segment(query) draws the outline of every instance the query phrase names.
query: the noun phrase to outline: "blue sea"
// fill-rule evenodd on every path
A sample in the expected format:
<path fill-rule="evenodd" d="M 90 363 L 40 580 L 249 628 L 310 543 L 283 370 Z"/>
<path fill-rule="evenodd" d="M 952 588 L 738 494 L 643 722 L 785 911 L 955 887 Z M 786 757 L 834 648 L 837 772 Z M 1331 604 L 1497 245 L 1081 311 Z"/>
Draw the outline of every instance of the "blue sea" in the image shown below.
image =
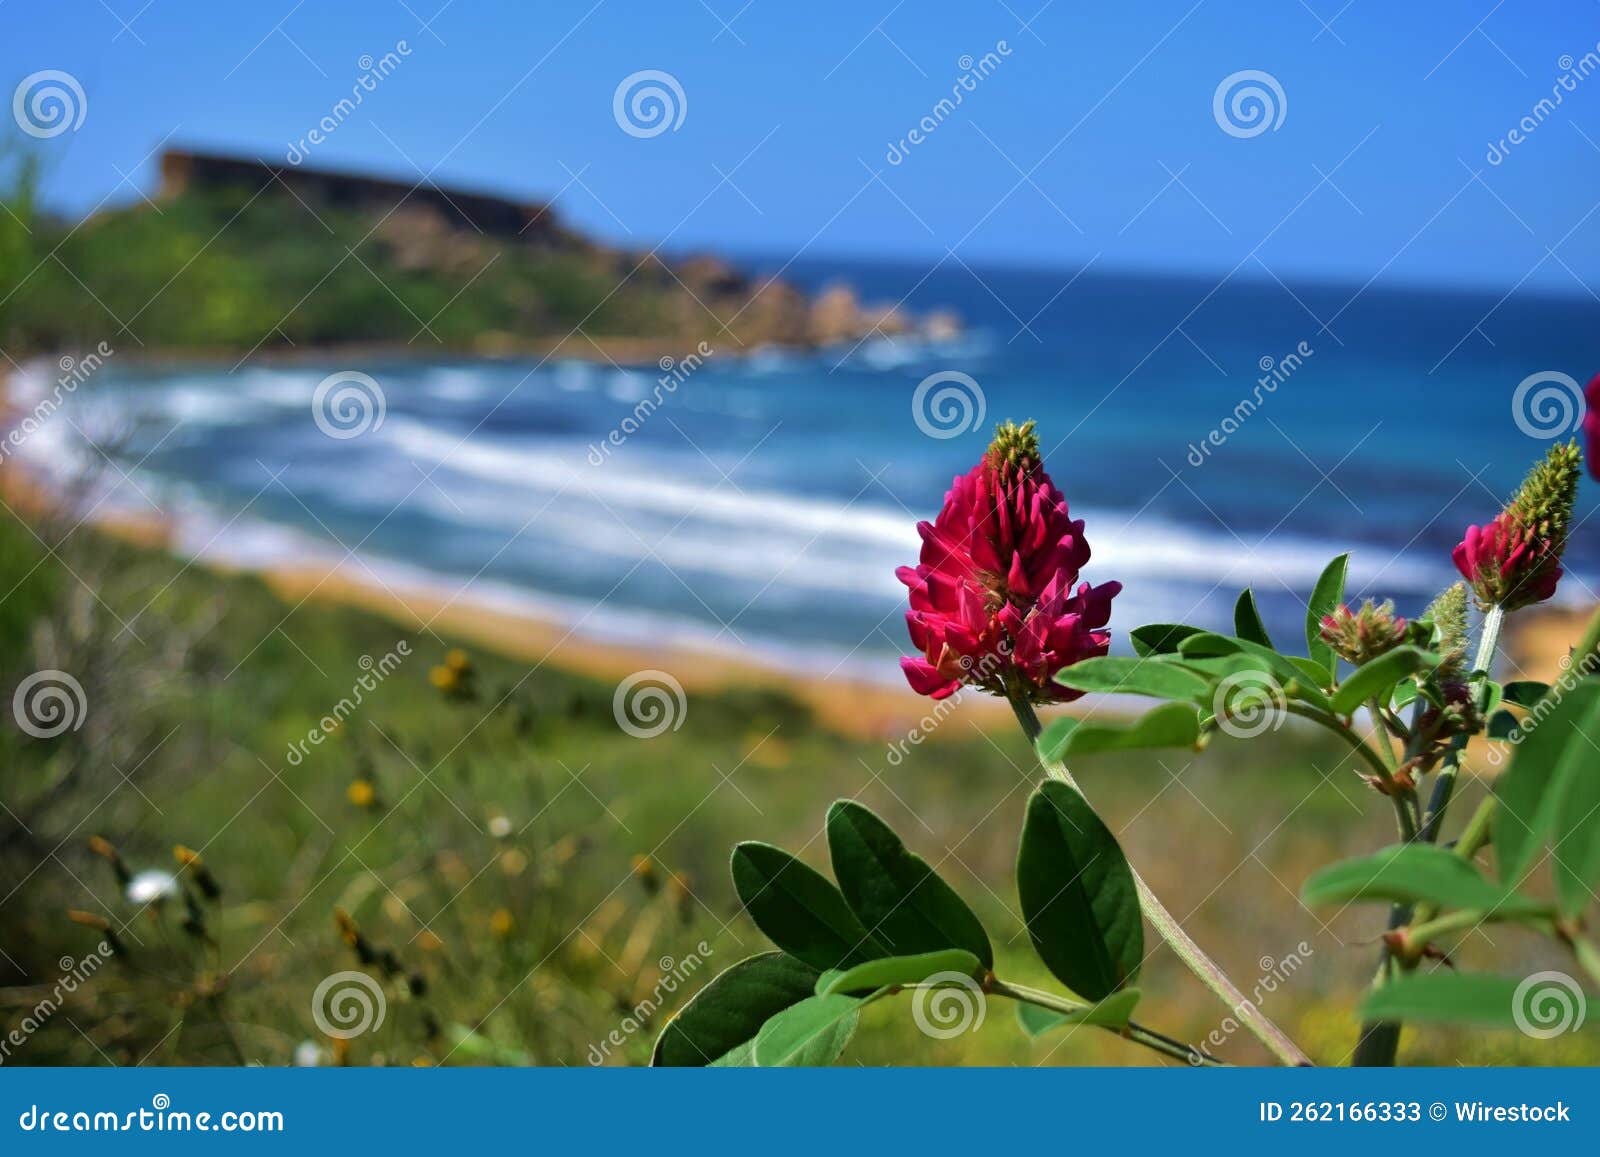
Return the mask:
<path fill-rule="evenodd" d="M 807 288 L 848 282 L 867 300 L 956 311 L 965 329 L 949 341 L 880 338 L 816 351 L 742 350 L 708 327 L 703 357 L 687 342 L 672 365 L 445 357 L 268 361 L 162 368 L 113 354 L 66 403 L 20 451 L 61 478 L 95 459 L 79 432 L 105 438 L 117 469 L 100 471 L 100 508 L 170 517 L 182 553 L 232 564 L 341 563 L 353 578 L 440 589 L 462 600 L 545 616 L 585 637 L 745 652 L 776 666 L 897 680 L 905 593 L 892 572 L 917 557 L 916 521 L 933 516 L 952 477 L 978 459 L 997 420 L 1036 418 L 1049 468 L 1094 548 L 1085 579 L 1124 583 L 1112 623 L 1121 648 L 1129 628 L 1151 620 L 1227 625 L 1238 589 L 1252 586 L 1275 635 L 1298 639 L 1310 586 L 1331 555 L 1352 550 L 1351 588 L 1415 611 L 1454 576 L 1448 555 L 1466 523 L 1490 518 L 1555 432 L 1574 430 L 1578 408 L 1561 374 L 1582 383 L 1600 366 L 1600 331 L 1594 299 L 1387 287 L 1122 274 L 813 261 L 790 264 L 783 275 Z M 363 433 L 331 437 L 315 420 L 319 382 L 347 370 L 367 374 L 381 392 L 384 413 L 351 411 Z M 1596 486 L 1586 483 L 1562 597 L 1593 602 L 1600 582 Z M 43 393 L 58 373 L 54 364 L 30 367 L 24 385 Z M 752 272 L 777 272 L 782 262 L 749 261 Z"/>

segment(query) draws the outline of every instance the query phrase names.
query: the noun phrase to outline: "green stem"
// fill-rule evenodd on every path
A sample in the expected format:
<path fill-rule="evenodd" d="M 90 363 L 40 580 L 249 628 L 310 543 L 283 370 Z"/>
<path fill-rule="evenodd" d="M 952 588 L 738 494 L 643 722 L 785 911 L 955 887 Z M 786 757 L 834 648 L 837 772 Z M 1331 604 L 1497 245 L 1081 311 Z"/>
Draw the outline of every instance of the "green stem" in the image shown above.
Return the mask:
<path fill-rule="evenodd" d="M 1423 947 L 1432 939 L 1458 931 L 1469 930 L 1486 920 L 1486 913 L 1479 910 L 1459 910 L 1442 917 L 1413 923 L 1407 931 L 1407 935 L 1417 948 Z"/>
<path fill-rule="evenodd" d="M 1374 724 L 1374 734 L 1378 741 L 1378 749 L 1380 757 L 1391 772 L 1397 768 L 1398 764 L 1394 757 L 1393 749 L 1383 713 L 1383 707 L 1374 695 L 1367 700 L 1367 707 Z"/>
<path fill-rule="evenodd" d="M 1452 798 L 1465 741 L 1462 736 L 1439 771 L 1426 815 L 1413 838 L 1435 843 L 1440 833 L 1445 813 Z M 1363 1025 L 1352 1063 L 1358 1066 L 1391 1066 L 1395 1063 L 1401 1026 L 1399 1022 L 1368 1022 Z M 1504 623 L 1505 611 L 1500 605 L 1487 609 L 1473 670 L 1484 672 L 1484 681 L 1476 699 L 1480 708 L 1487 704 L 1487 688 Z M 1457 853 L 1470 858 L 1487 839 L 1489 818 L 1493 805 L 1492 797 L 1479 807 L 1457 847 Z M 1414 919 L 1409 906 L 1396 904 L 1390 911 L 1389 930 L 1400 927 Z M 1388 981 L 1390 974 L 1390 953 L 1387 944 L 1381 951 L 1374 987 L 1380 987 Z M 1427 921 L 1436 909 L 1417 909 L 1415 915 Z M 1413 966 L 1401 961 L 1402 969 Z M 1467 841 L 1468 831 L 1472 833 L 1472 842 Z"/>
<path fill-rule="evenodd" d="M 1312 1064 L 1308 1056 L 1237 988 L 1220 968 L 1188 935 L 1138 873 L 1129 865 L 1146 919 L 1191 972 L 1284 1064 L 1307 1067 Z M 1032 704 L 1019 696 L 1008 698 L 1030 746 L 1034 745 L 1042 729 Z M 1046 774 L 1064 783 L 1083 796 L 1082 791 L 1068 770 L 1058 762 L 1045 760 L 1040 756 Z"/>
<path fill-rule="evenodd" d="M 1379 778 L 1386 781 L 1390 778 L 1390 769 L 1378 755 L 1362 738 L 1332 715 L 1306 704 L 1291 701 L 1284 706 L 1287 712 L 1315 722 L 1337 735 L 1350 746 L 1355 753 L 1361 756 Z"/>
<path fill-rule="evenodd" d="M 1387 793 L 1395 808 L 1397 828 L 1401 842 L 1409 842 L 1416 838 L 1416 820 L 1406 798 L 1414 793 L 1403 793 L 1393 789 L 1393 779 L 1390 768 L 1368 743 L 1334 716 L 1307 705 L 1291 702 L 1285 705 L 1289 713 L 1314 721 L 1340 737 L 1371 767 L 1378 780 L 1391 790 Z"/>
<path fill-rule="evenodd" d="M 1105 1025 L 1099 1026 L 1160 1053 L 1199 1067 L 1226 1067 L 1225 1063 L 1195 1046 L 1185 1044 L 1161 1033 L 1129 1021 L 1125 1029 L 1121 1030 Z M 988 992 L 1066 1015 L 1077 1015 L 1092 1010 L 1095 1006 L 1074 1001 L 1043 991 L 1005 982 L 995 978 L 987 986 Z"/>
<path fill-rule="evenodd" d="M 1473 672 L 1484 671 L 1486 681 L 1492 674 L 1492 669 L 1500 637 L 1504 627 L 1505 613 L 1503 606 L 1493 605 L 1485 613 L 1479 649 L 1474 664 Z M 1478 697 L 1481 705 L 1487 701 L 1486 691 Z"/>
<path fill-rule="evenodd" d="M 1492 817 L 1497 809 L 1498 799 L 1493 796 L 1488 796 L 1483 799 L 1456 841 L 1454 848 L 1455 854 L 1469 860 L 1490 841 Z"/>

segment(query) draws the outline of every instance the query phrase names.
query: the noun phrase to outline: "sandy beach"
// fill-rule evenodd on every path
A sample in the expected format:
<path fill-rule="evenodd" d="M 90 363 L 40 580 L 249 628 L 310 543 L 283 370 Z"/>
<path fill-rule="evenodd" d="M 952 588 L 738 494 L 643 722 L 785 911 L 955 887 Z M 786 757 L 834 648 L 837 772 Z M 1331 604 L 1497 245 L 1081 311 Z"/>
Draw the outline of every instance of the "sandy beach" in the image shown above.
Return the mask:
<path fill-rule="evenodd" d="M 379 581 L 355 566 L 330 569 L 282 567 L 262 572 L 263 581 L 291 607 L 305 601 L 350 605 L 384 616 L 404 627 L 427 631 L 538 665 L 544 663 L 611 682 L 648 668 L 668 672 L 690 692 L 736 686 L 779 688 L 811 707 L 823 724 L 852 737 L 887 740 L 901 737 L 927 714 L 933 703 L 888 680 L 873 682 L 837 675 L 822 679 L 790 674 L 724 654 L 696 650 L 621 645 L 595 639 L 568 625 L 491 607 L 424 588 Z M 971 696 L 958 707 L 963 718 L 989 726 L 1012 725 L 1011 709 L 997 700 Z"/>

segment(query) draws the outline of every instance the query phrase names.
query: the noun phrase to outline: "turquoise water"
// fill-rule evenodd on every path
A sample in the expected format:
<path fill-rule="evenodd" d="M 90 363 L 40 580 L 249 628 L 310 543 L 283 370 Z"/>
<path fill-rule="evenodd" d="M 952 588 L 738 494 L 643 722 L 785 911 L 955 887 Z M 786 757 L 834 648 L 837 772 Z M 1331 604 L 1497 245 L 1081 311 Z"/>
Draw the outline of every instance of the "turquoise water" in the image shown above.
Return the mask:
<path fill-rule="evenodd" d="M 163 370 L 110 361 L 67 403 L 76 427 L 119 434 L 115 455 L 129 479 L 108 478 L 107 508 L 160 509 L 178 522 L 182 550 L 247 563 L 348 558 L 354 576 L 436 584 L 466 599 L 524 607 L 596 636 L 760 650 L 778 664 L 897 677 L 891 657 L 903 649 L 903 592 L 892 569 L 916 558 L 915 520 L 932 517 L 952 476 L 978 458 L 997 419 L 1037 418 L 1050 469 L 1095 548 L 1086 579 L 1123 581 L 1113 628 L 1172 618 L 1222 626 L 1240 587 L 1254 584 L 1270 628 L 1296 638 L 1311 582 L 1334 552 L 1353 550 L 1352 586 L 1415 611 L 1453 575 L 1448 553 L 1467 521 L 1487 519 L 1548 441 L 1518 429 L 1512 399 L 1528 375 L 1554 370 L 1584 381 L 1600 364 L 1594 301 L 1334 286 L 1010 271 L 833 264 L 792 266 L 784 275 L 814 286 L 839 273 L 869 298 L 955 308 L 968 328 L 947 342 L 878 339 L 809 353 L 737 350 L 706 334 L 710 355 L 673 366 L 419 358 Z M 383 392 L 384 420 L 352 438 L 329 437 L 312 418 L 318 382 L 344 369 L 368 373 Z M 1600 521 L 1576 532 L 1564 596 L 1592 600 L 1600 577 Z M 32 461 L 60 471 L 85 458 L 74 429 L 57 422 L 23 448 Z M 919 382 L 948 371 L 970 376 L 946 409 L 912 409 Z M 652 404 L 632 432 L 609 441 L 645 398 Z M 1594 513 L 1596 487 L 1586 483 L 1580 519 Z"/>

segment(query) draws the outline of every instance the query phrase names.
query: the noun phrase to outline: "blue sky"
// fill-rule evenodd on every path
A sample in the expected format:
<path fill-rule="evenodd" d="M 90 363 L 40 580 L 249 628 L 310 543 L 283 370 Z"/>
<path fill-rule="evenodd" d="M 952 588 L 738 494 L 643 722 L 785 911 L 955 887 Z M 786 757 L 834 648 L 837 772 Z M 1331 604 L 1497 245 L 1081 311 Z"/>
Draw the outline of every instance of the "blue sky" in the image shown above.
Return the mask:
<path fill-rule="evenodd" d="M 870 0 L 512 3 L 499 0 L 273 0 L 242 6 L 187 0 L 16 0 L 0 7 L 0 78 L 8 91 L 40 69 L 65 70 L 83 86 L 87 110 L 81 128 L 40 142 L 52 204 L 76 214 L 154 188 L 153 150 L 162 140 L 279 158 L 356 85 L 363 55 L 378 57 L 405 41 L 410 54 L 320 146 L 310 161 L 556 200 L 568 220 L 607 239 L 645 248 L 665 239 L 673 250 L 958 258 L 968 262 L 1225 272 L 1243 264 L 1244 276 L 1318 276 L 1588 293 L 1600 263 L 1600 73 L 1578 82 L 1553 112 L 1494 166 L 1485 156 L 1600 39 L 1600 4 L 1378 3 L 1373 0 L 1211 0 L 1087 6 L 1037 0 Z M 645 139 L 619 129 L 612 100 L 622 78 L 646 68 L 671 73 L 685 94 L 681 126 Z M 1225 133 L 1212 113 L 1218 83 L 1242 69 L 1270 73 L 1284 93 L 1282 124 L 1249 138 Z M 898 165 L 885 155 L 963 76 L 962 59 L 998 50 L 1009 52 Z"/>

